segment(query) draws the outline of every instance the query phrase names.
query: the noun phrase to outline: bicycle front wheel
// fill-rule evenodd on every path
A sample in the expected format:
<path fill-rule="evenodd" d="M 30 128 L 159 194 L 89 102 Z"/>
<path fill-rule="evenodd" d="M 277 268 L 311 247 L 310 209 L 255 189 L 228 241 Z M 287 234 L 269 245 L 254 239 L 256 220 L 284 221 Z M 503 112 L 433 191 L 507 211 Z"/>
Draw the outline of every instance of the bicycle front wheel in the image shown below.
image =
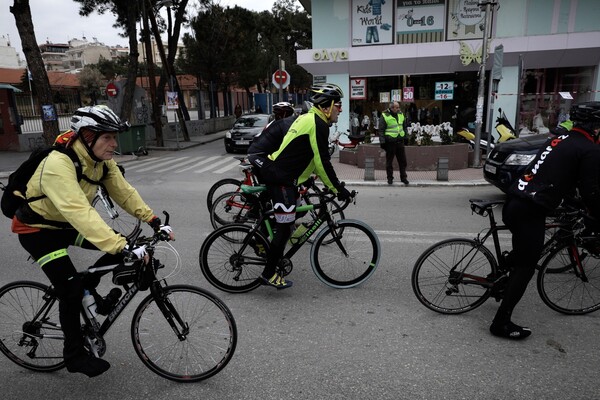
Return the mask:
<path fill-rule="evenodd" d="M 348 219 L 338 221 L 333 229 L 329 226 L 322 229 L 317 236 L 311 248 L 310 259 L 313 271 L 320 281 L 329 286 L 336 288 L 350 288 L 362 284 L 373 274 L 378 265 L 381 254 L 381 248 L 379 240 L 374 231 L 366 224 L 361 221 Z"/>
<path fill-rule="evenodd" d="M 260 278 L 266 266 L 266 259 L 269 249 L 269 242 L 260 234 L 255 231 L 247 246 L 243 246 L 244 241 L 251 233 L 252 227 L 239 224 L 230 224 L 217 229 L 207 236 L 200 249 L 199 260 L 201 271 L 210 284 L 221 290 L 232 293 L 246 292 L 257 288 L 261 283 Z"/>
<path fill-rule="evenodd" d="M 206 379 L 216 374 L 226 366 L 233 356 L 237 341 L 237 330 L 235 321 L 228 307 L 218 298 L 209 292 L 197 287 L 185 285 L 175 285 L 158 288 L 156 295 L 151 294 L 142 301 L 134 313 L 131 331 L 135 351 L 146 366 L 161 377 L 179 382 L 194 382 Z"/>
<path fill-rule="evenodd" d="M 125 211 L 107 196 L 105 198 L 107 205 L 100 196 L 96 196 L 92 201 L 92 205 L 104 221 L 115 231 L 126 237 L 129 237 L 138 230 L 140 224 L 140 220 Z"/>
<path fill-rule="evenodd" d="M 578 315 L 589 313 L 600 309 L 600 256 L 588 250 L 584 247 L 578 247 L 574 244 L 566 244 L 554 250 L 547 256 L 537 277 L 537 290 L 544 303 L 552 309 L 563 314 Z"/>
<path fill-rule="evenodd" d="M 64 336 L 60 327 L 58 305 L 58 300 L 53 296 L 47 293 L 48 287 L 40 283 L 25 281 L 17 281 L 0 288 L 0 351 L 12 361 L 24 368 L 39 372 L 51 372 L 64 368 L 63 347 Z"/>
<path fill-rule="evenodd" d="M 495 274 L 496 268 L 495 258 L 487 248 L 470 239 L 455 238 L 442 241 L 428 248 L 417 260 L 412 272 L 411 281 L 413 290 L 418 300 L 425 306 L 434 311 L 445 314 L 460 314 L 474 309 L 482 304 L 490 297 L 491 287 L 488 280 L 489 276 Z"/>
<path fill-rule="evenodd" d="M 209 213 L 211 210 L 215 199 L 225 193 L 234 192 L 239 192 L 242 181 L 237 179 L 231 178 L 226 178 L 218 181 L 211 186 L 207 195 L 207 206 Z"/>

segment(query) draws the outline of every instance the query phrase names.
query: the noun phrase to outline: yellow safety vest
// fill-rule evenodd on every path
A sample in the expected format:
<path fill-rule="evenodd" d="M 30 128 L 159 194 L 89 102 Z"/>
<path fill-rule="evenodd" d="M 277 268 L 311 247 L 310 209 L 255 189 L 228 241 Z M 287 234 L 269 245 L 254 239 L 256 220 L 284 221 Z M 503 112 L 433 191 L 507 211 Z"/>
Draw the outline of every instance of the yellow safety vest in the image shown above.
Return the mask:
<path fill-rule="evenodd" d="M 403 129 L 404 117 L 403 113 L 398 113 L 398 120 L 391 115 L 387 113 L 383 113 L 383 115 L 386 125 L 385 135 L 393 138 L 397 138 L 398 136 L 403 137 L 406 135 Z"/>

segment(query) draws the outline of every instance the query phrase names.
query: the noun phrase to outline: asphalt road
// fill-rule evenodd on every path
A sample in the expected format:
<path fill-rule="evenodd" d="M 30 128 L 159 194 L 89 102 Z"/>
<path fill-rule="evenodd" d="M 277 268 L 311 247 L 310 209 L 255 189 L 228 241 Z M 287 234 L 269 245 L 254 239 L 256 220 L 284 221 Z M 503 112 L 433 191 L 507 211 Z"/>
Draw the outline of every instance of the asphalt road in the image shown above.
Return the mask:
<path fill-rule="evenodd" d="M 308 261 L 308 246 L 294 256 L 293 288 L 281 292 L 263 287 L 249 293 L 236 295 L 220 292 L 208 284 L 199 270 L 197 256 L 202 239 L 211 231 L 204 200 L 208 189 L 217 179 L 240 174 L 234 169 L 217 173 L 215 168 L 196 174 L 192 169 L 182 172 L 186 158 L 161 167 L 159 161 L 143 164 L 143 159 L 127 164 L 127 177 L 155 210 L 170 210 L 177 239 L 173 244 L 182 256 L 182 266 L 169 282 L 194 284 L 210 290 L 224 300 L 237 320 L 239 340 L 234 358 L 222 372 L 206 381 L 194 384 L 179 384 L 162 379 L 143 366 L 135 354 L 130 339 L 130 319 L 138 299 L 131 304 L 107 336 L 108 351 L 105 357 L 112 365 L 108 373 L 93 379 L 63 371 L 47 374 L 27 372 L 0 355 L 0 384 L 3 398 L 62 399 L 173 399 L 377 399 L 600 399 L 596 378 L 600 365 L 597 336 L 600 314 L 573 317 L 560 315 L 546 307 L 539 298 L 533 282 L 514 314 L 514 321 L 532 327 L 533 335 L 523 342 L 511 342 L 490 336 L 487 329 L 497 307 L 493 299 L 468 314 L 448 316 L 429 311 L 416 300 L 410 285 L 410 274 L 417 257 L 434 242 L 454 236 L 472 236 L 485 227 L 486 220 L 470 213 L 468 198 L 502 197 L 492 186 L 466 188 L 360 187 L 357 204 L 346 211 L 346 217 L 364 220 L 377 231 L 382 245 L 383 255 L 378 269 L 369 281 L 357 288 L 346 290 L 331 289 L 316 280 Z M 0 251 L 3 256 L 0 285 L 19 279 L 47 281 L 37 266 L 26 260 L 27 256 L 10 230 L 10 222 L 3 217 L 0 221 Z M 199 157 L 222 153 L 222 142 L 176 153 L 181 157 Z M 71 253 L 79 266 L 91 263 L 98 255 L 73 249 Z M 111 285 L 103 282 L 99 292 L 107 293 Z M 509 244 L 507 235 L 502 237 L 503 246 Z"/>

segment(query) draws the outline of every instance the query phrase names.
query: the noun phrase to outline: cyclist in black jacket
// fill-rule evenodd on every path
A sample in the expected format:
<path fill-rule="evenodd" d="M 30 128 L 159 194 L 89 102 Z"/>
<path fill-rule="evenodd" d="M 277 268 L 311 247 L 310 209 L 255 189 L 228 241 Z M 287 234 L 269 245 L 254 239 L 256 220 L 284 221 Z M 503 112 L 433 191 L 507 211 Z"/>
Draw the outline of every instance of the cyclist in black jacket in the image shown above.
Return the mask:
<path fill-rule="evenodd" d="M 509 195 L 503 209 L 503 221 L 512 233 L 514 260 L 503 300 L 490 327 L 491 334 L 511 339 L 522 339 L 528 337 L 531 333 L 530 329 L 516 325 L 510 320 L 513 310 L 523 295 L 529 282 L 533 275 L 544 243 L 545 220 L 548 212 L 558 207 L 566 197 L 578 191 L 589 214 L 596 218 L 600 218 L 600 147 L 597 142 L 600 129 L 600 102 L 588 102 L 573 106 L 570 113 L 574 125 L 572 129 L 548 140 L 527 169 L 524 175 L 514 182 L 509 190 Z"/>
<path fill-rule="evenodd" d="M 264 163 L 267 156 L 278 149 L 281 144 L 286 133 L 296 118 L 292 104 L 285 102 L 280 102 L 273 105 L 273 113 L 276 118 L 266 126 L 261 133 L 255 137 L 247 152 L 249 161 L 254 165 L 254 172 L 260 182 L 263 182 L 260 171 Z"/>

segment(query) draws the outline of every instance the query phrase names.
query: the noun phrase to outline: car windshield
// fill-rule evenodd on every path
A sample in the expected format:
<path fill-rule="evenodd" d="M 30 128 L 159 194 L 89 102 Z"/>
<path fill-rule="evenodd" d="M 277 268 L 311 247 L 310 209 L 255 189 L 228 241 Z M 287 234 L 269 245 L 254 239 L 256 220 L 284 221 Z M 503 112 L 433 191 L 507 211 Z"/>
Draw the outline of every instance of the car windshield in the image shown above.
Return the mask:
<path fill-rule="evenodd" d="M 260 127 L 264 127 L 268 122 L 268 115 L 251 115 L 245 116 L 239 118 L 234 124 L 234 128 L 243 128 Z"/>

